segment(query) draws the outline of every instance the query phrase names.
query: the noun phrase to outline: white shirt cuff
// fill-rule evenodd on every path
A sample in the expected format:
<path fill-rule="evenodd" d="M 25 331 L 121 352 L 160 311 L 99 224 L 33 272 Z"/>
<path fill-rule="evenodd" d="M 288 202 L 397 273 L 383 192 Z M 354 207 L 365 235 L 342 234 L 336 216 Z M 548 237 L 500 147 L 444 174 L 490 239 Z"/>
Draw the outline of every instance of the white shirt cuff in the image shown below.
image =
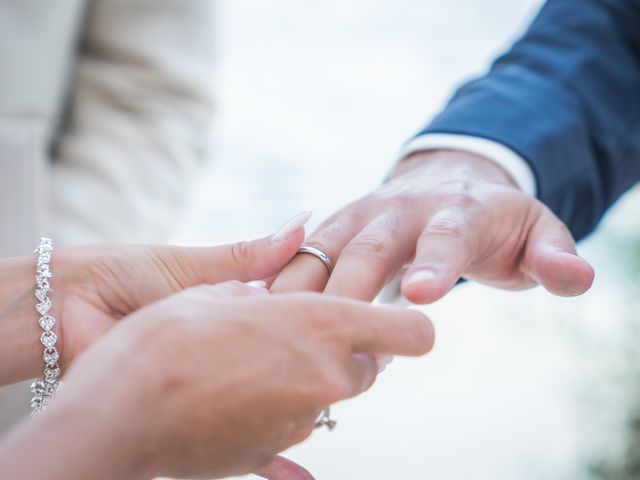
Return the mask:
<path fill-rule="evenodd" d="M 401 150 L 399 158 L 401 159 L 418 152 L 439 149 L 448 149 L 464 151 L 482 156 L 491 160 L 508 172 L 522 191 L 535 197 L 537 189 L 536 180 L 531 168 L 523 158 L 512 150 L 500 143 L 480 137 L 458 134 L 444 134 L 434 133 L 421 135 L 408 142 Z"/>

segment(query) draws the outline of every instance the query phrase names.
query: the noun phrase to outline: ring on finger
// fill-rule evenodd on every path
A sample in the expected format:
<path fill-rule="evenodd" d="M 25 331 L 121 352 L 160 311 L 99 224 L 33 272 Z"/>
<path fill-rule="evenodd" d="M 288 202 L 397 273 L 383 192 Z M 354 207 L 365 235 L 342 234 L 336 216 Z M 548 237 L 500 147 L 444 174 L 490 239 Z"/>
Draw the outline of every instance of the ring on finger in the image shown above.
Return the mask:
<path fill-rule="evenodd" d="M 333 263 L 328 255 L 322 251 L 317 248 L 307 245 L 303 245 L 298 249 L 297 254 L 308 254 L 312 255 L 321 260 L 327 269 L 330 276 L 333 271 Z"/>

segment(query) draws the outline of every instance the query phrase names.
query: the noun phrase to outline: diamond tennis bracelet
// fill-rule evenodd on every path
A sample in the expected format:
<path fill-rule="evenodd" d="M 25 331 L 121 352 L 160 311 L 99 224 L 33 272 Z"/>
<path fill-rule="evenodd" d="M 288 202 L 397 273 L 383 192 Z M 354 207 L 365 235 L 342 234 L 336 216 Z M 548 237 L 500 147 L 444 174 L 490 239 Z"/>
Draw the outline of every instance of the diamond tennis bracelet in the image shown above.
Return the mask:
<path fill-rule="evenodd" d="M 32 416 L 38 416 L 49 406 L 59 385 L 59 378 L 61 371 L 58 362 L 60 355 L 56 347 L 57 336 L 53 330 L 56 320 L 49 312 L 52 306 L 48 293 L 52 290 L 50 286 L 50 279 L 52 275 L 50 269 L 50 262 L 53 250 L 53 241 L 48 238 L 41 238 L 38 246 L 34 252 L 37 257 L 35 298 L 37 298 L 36 310 L 40 316 L 38 322 L 43 331 L 40 340 L 44 348 L 43 354 L 44 368 L 44 376 L 33 381 L 30 388 L 33 395 L 31 400 Z"/>

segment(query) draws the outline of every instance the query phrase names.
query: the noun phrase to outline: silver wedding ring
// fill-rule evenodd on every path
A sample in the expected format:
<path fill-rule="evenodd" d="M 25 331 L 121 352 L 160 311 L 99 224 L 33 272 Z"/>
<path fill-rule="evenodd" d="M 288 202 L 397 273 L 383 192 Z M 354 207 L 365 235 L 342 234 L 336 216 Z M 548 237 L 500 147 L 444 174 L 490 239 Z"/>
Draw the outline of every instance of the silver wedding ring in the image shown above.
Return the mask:
<path fill-rule="evenodd" d="M 314 256 L 321 260 L 327 269 L 330 276 L 333 271 L 333 264 L 329 256 L 320 250 L 314 247 L 306 245 L 303 245 L 298 249 L 297 254 L 309 254 Z"/>
<path fill-rule="evenodd" d="M 315 429 L 320 428 L 326 426 L 330 432 L 332 430 L 337 426 L 337 421 L 331 419 L 330 411 L 330 407 L 323 410 L 318 418 L 315 423 Z"/>

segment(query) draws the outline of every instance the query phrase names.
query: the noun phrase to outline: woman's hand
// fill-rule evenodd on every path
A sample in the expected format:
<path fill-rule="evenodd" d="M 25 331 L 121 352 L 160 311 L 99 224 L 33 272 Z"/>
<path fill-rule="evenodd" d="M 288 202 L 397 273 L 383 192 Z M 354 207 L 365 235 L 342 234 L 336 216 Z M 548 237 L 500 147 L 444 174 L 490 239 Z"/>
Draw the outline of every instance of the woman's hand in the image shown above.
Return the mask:
<path fill-rule="evenodd" d="M 295 254 L 304 237 L 304 229 L 299 228 L 281 241 L 273 241 L 273 237 L 222 246 L 198 248 L 188 248 L 169 246 L 104 245 L 79 247 L 59 252 L 54 258 L 52 269 L 55 276 L 53 286 L 59 285 L 53 297 L 60 307 L 62 361 L 67 364 L 80 352 L 102 335 L 121 318 L 142 307 L 187 288 L 203 284 L 215 284 L 230 280 L 247 281 L 267 278 L 279 272 Z"/>
<path fill-rule="evenodd" d="M 58 347 L 61 353 L 61 366 L 66 367 L 83 350 L 93 343 L 123 317 L 142 307 L 186 288 L 202 284 L 213 284 L 233 279 L 243 281 L 262 279 L 276 274 L 295 254 L 304 237 L 303 225 L 309 217 L 310 213 L 303 213 L 291 219 L 272 236 L 252 241 L 217 247 L 187 248 L 168 246 L 106 245 L 83 246 L 54 252 L 51 262 L 52 312 L 58 322 L 54 329 L 59 338 Z M 35 271 L 35 258 L 16 258 L 2 261 L 0 268 L 0 331 L 8 348 L 0 350 L 0 385 L 33 377 L 41 373 L 42 363 L 39 327 L 36 320 L 33 278 Z"/>
<path fill-rule="evenodd" d="M 68 372 L 66 384 L 43 418 L 44 425 L 30 424 L 11 444 L 16 450 L 21 441 L 40 453 L 26 468 L 38 469 L 59 464 L 72 449 L 74 461 L 65 462 L 65 478 L 148 478 L 155 475 L 208 478 L 242 474 L 261 468 L 278 452 L 310 436 L 318 413 L 330 404 L 363 392 L 372 384 L 378 371 L 374 355 L 422 355 L 432 348 L 433 330 L 429 320 L 417 311 L 372 306 L 360 302 L 315 294 L 269 294 L 267 290 L 233 282 L 193 288 L 132 313 L 78 359 Z M 55 445 L 39 449 L 52 438 L 57 438 Z M 0 458 L 12 458 L 5 449 Z M 48 478 L 62 478 L 49 473 Z"/>

